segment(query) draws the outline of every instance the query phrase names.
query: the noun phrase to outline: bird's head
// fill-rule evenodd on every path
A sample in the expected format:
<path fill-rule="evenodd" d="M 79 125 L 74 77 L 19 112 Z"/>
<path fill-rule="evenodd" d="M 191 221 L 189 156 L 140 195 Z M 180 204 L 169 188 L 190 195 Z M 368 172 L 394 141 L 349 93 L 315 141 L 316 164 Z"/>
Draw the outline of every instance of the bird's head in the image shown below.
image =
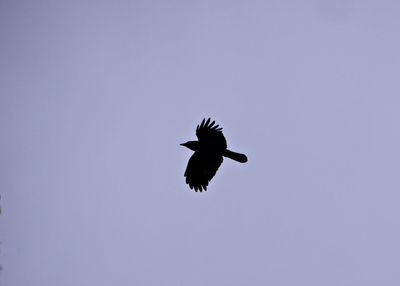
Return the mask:
<path fill-rule="evenodd" d="M 196 151 L 198 148 L 198 143 L 200 142 L 196 141 L 188 141 L 188 142 L 180 144 L 182 146 L 184 146 L 194 151 Z"/>

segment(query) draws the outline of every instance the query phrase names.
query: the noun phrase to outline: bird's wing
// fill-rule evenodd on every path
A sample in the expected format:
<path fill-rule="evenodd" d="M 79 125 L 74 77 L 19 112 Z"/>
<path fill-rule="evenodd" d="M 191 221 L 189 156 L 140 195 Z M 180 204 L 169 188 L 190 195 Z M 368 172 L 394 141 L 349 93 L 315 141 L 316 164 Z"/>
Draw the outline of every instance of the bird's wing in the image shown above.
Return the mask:
<path fill-rule="evenodd" d="M 209 118 L 208 117 L 207 122 L 204 118 L 201 123 L 201 124 L 197 126 L 196 131 L 196 136 L 197 136 L 200 143 L 210 145 L 217 149 L 222 149 L 222 150 L 227 148 L 227 145 L 226 140 L 222 132 L 222 128 L 218 125 L 214 125 L 216 121 L 212 121 L 210 124 L 211 119 Z"/>
<path fill-rule="evenodd" d="M 202 190 L 206 191 L 209 181 L 213 178 L 217 171 L 223 160 L 223 156 L 207 156 L 206 154 L 202 154 L 196 151 L 191 157 L 189 161 L 184 175 L 186 178 L 186 182 L 190 188 L 195 190 L 197 193 L 198 189 L 201 193 Z"/>

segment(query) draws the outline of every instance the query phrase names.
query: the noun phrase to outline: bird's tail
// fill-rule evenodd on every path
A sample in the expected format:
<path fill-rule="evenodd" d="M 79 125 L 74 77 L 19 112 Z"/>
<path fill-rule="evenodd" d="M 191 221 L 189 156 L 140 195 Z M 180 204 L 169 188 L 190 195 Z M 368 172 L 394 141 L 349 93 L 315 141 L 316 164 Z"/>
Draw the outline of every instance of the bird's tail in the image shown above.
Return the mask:
<path fill-rule="evenodd" d="M 229 150 L 226 150 L 223 155 L 224 156 L 236 161 L 243 163 L 247 162 L 247 158 L 246 155 L 239 153 L 234 152 Z"/>

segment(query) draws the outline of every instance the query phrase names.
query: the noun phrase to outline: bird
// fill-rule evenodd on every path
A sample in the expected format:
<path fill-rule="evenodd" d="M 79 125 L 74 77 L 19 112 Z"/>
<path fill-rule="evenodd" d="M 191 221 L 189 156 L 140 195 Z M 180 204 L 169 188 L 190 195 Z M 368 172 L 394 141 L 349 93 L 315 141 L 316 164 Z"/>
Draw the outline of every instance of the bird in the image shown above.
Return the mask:
<path fill-rule="evenodd" d="M 188 148 L 194 152 L 189 161 L 186 169 L 184 175 L 186 178 L 186 184 L 188 184 L 190 188 L 201 192 L 206 191 L 209 183 L 216 173 L 223 161 L 223 157 L 226 157 L 241 163 L 247 162 L 247 156 L 243 154 L 234 152 L 227 149 L 227 142 L 222 132 L 222 128 L 215 124 L 215 120 L 211 122 L 211 118 L 206 119 L 204 118 L 199 126 L 197 124 L 196 135 L 199 141 L 189 141 L 180 145 Z"/>

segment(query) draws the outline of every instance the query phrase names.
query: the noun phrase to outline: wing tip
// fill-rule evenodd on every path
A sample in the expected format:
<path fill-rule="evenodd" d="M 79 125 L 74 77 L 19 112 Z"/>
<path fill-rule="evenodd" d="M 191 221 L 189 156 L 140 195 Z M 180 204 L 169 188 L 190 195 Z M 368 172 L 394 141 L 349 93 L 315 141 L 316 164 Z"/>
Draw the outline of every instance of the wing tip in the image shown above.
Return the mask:
<path fill-rule="evenodd" d="M 218 126 L 220 125 L 218 124 L 214 124 L 216 123 L 215 120 L 211 121 L 212 120 L 211 117 L 205 118 L 207 117 L 203 118 L 200 124 L 198 125 L 197 126 L 196 131 L 200 131 L 198 130 L 205 128 L 203 129 L 208 129 L 213 130 L 218 132 L 222 132 L 223 128 Z"/>

